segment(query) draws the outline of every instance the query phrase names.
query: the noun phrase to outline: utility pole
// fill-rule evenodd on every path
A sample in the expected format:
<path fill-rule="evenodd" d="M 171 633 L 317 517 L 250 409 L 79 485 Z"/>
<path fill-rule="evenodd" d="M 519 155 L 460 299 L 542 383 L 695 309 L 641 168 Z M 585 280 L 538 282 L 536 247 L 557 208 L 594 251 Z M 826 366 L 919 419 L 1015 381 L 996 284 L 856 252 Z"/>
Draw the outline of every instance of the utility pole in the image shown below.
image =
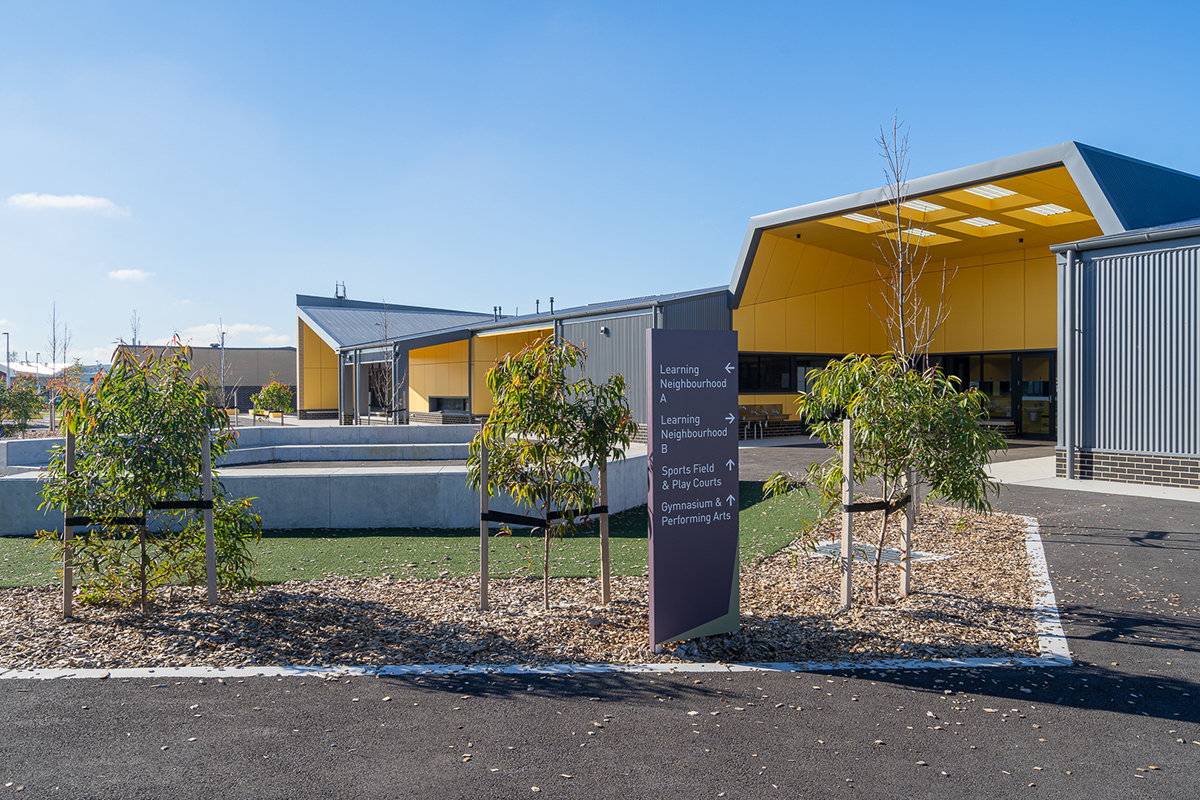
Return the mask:
<path fill-rule="evenodd" d="M 223 321 L 219 319 L 219 326 L 221 357 L 220 375 L 221 387 L 221 395 L 223 407 L 228 407 L 228 401 L 225 391 L 225 331 L 223 327 Z"/>
<path fill-rule="evenodd" d="M 6 372 L 6 388 L 11 389 L 11 369 L 10 362 L 9 339 L 9 332 L 3 332 L 6 340 L 5 354 Z"/>

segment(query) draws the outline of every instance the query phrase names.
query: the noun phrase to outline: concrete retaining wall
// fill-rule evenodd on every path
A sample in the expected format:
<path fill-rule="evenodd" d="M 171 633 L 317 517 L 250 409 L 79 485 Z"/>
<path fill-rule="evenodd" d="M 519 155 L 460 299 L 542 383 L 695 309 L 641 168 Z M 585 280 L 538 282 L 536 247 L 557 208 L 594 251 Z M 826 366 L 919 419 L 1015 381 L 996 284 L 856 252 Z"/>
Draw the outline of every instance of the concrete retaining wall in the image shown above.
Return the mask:
<path fill-rule="evenodd" d="M 223 463 L 232 464 L 258 463 L 276 460 L 316 461 L 325 460 L 455 459 L 467 457 L 466 447 L 478 430 L 478 426 L 465 425 L 415 426 L 264 426 L 238 428 L 238 448 L 230 452 Z M 10 467 L 46 467 L 49 463 L 52 448 L 63 444 L 63 438 L 43 438 L 39 439 L 0 439 L 0 474 Z M 422 451 L 403 447 L 409 445 L 461 445 L 455 449 L 441 449 L 424 451 L 432 454 L 414 454 Z M 280 451 L 253 452 L 258 448 L 274 448 L 293 447 L 298 457 L 274 454 Z M 344 446 L 351 449 L 340 451 L 333 448 Z M 317 448 L 332 448 L 323 452 Z"/>
<path fill-rule="evenodd" d="M 317 528 L 373 528 L 396 527 L 467 528 L 478 526 L 478 495 L 468 487 L 466 467 L 397 466 L 393 467 L 322 469 L 318 468 L 238 468 L 220 476 L 226 488 L 234 497 L 255 497 L 254 506 L 268 529 Z M 36 473 L 0 478 L 0 535 L 31 535 L 41 529 L 60 530 L 61 517 L 38 511 L 40 483 Z M 635 446 L 626 460 L 609 464 L 609 507 L 614 513 L 644 504 L 648 494 L 645 447 Z M 494 510 L 519 513 L 506 499 L 492 498 L 491 505 Z"/>

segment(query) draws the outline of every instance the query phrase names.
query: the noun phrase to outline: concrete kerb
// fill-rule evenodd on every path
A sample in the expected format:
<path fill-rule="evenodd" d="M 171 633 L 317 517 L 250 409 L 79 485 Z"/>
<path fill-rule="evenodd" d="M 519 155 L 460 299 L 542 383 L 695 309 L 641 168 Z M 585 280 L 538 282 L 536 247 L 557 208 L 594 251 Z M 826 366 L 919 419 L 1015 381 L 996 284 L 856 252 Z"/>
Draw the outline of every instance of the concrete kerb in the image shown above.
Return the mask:
<path fill-rule="evenodd" d="M 756 672 L 898 671 L 907 670 L 1048 667 L 1073 666 L 1050 578 L 1037 519 L 1022 516 L 1026 524 L 1026 546 L 1034 589 L 1034 612 L 1038 635 L 1040 657 L 842 660 L 825 661 L 729 663 L 723 662 L 647 663 L 637 664 L 597 663 L 586 664 L 566 663 L 523 665 L 454 664 L 392 665 L 373 667 L 344 666 L 208 667 L 96 669 L 60 669 L 0 670 L 0 679 L 109 679 L 291 677 L 377 677 L 427 675 L 529 675 L 602 674 L 670 674 Z"/>

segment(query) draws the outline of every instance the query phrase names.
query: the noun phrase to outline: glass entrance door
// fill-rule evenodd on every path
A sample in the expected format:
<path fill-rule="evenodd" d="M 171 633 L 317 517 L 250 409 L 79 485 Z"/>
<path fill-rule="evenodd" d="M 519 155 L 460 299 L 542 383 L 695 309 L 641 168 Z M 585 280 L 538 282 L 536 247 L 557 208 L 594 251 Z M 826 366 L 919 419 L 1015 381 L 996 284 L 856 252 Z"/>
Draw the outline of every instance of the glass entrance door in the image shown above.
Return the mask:
<path fill-rule="evenodd" d="M 1017 369 L 1020 376 L 1018 401 L 1020 410 L 1018 427 L 1022 435 L 1027 436 L 1050 438 L 1055 436 L 1054 379 L 1054 363 L 1052 354 L 1023 354 L 1017 356 L 1018 363 Z"/>

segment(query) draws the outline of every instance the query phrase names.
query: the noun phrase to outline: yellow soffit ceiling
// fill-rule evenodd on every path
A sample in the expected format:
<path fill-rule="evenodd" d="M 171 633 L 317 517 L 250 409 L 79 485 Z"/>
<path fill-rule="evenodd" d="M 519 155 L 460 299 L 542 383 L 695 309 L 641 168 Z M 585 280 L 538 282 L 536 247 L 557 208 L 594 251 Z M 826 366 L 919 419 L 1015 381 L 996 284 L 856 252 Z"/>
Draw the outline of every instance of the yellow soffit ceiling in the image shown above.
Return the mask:
<path fill-rule="evenodd" d="M 474 334 L 475 338 L 485 338 L 527 333 L 532 332 L 553 331 L 553 324 L 537 324 L 539 325 L 523 326 L 491 330 Z"/>
<path fill-rule="evenodd" d="M 986 183 L 906 198 L 900 206 L 890 203 L 782 226 L 764 232 L 770 235 L 868 260 L 878 260 L 887 238 L 894 237 L 898 228 L 905 242 L 925 246 L 932 258 L 956 259 L 1007 251 L 1038 248 L 1099 235 L 1103 233 L 1065 167 L 1059 166 L 1036 172 L 993 180 Z"/>

